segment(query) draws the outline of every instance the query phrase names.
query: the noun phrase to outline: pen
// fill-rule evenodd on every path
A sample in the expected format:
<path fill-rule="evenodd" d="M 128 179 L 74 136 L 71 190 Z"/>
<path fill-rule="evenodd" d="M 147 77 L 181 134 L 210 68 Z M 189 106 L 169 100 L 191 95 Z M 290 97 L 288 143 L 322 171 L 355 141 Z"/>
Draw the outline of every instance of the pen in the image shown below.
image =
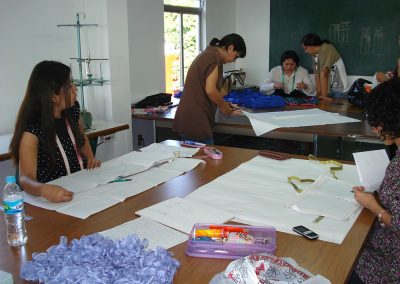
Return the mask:
<path fill-rule="evenodd" d="M 114 180 L 109 182 L 109 183 L 122 182 L 130 181 L 133 179 L 118 179 Z"/>

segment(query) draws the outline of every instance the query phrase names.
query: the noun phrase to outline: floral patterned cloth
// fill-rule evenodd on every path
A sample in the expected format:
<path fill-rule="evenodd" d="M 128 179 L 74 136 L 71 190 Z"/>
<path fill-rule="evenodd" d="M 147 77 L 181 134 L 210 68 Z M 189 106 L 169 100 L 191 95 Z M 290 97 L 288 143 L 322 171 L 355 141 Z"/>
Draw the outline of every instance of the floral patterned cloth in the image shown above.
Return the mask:
<path fill-rule="evenodd" d="M 400 150 L 397 150 L 396 156 L 387 167 L 384 179 L 378 191 L 378 194 L 383 208 L 392 215 L 390 227 L 383 227 L 376 221 L 359 260 L 356 270 L 357 275 L 366 283 L 383 283 L 387 284 L 392 283 L 400 283 Z"/>

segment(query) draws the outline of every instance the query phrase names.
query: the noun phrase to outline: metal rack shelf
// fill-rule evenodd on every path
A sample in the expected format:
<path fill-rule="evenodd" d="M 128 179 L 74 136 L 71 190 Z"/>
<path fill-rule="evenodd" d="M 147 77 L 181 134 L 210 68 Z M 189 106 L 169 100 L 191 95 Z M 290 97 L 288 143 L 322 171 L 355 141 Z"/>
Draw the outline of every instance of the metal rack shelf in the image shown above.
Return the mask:
<path fill-rule="evenodd" d="M 103 86 L 104 83 L 109 81 L 103 78 L 102 73 L 101 62 L 100 65 L 100 77 L 98 78 L 93 77 L 93 75 L 90 70 L 90 63 L 93 61 L 104 61 L 109 59 L 101 58 L 91 58 L 89 53 L 87 58 L 82 58 L 81 37 L 81 28 L 84 27 L 93 26 L 98 27 L 98 24 L 81 24 L 80 19 L 80 13 L 76 13 L 76 24 L 61 24 L 56 27 L 76 27 L 77 45 L 77 57 L 69 58 L 78 62 L 79 78 L 72 80 L 75 85 L 79 88 L 81 96 L 81 109 L 82 107 L 81 115 L 83 119 L 85 129 L 89 129 L 92 124 L 92 117 L 91 113 L 87 111 L 85 106 L 84 87 L 87 86 Z M 86 73 L 84 78 L 83 65 L 84 63 L 86 67 Z"/>

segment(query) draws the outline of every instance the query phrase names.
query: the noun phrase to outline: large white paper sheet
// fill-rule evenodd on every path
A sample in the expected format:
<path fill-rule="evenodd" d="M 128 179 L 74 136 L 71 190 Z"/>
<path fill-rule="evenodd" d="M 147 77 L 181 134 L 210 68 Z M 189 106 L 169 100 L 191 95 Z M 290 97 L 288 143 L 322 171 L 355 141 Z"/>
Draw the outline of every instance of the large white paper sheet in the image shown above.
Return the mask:
<path fill-rule="evenodd" d="M 135 213 L 141 216 L 152 219 L 167 226 L 171 227 L 185 233 L 189 234 L 194 224 L 199 223 L 215 223 L 217 224 L 226 222 L 232 219 L 234 216 L 233 214 L 215 207 L 206 205 L 201 203 L 194 202 L 177 197 L 176 197 L 135 212 Z"/>
<path fill-rule="evenodd" d="M 49 182 L 48 183 L 48 184 L 57 185 L 75 193 L 90 190 L 96 187 L 98 184 L 97 182 L 93 182 L 75 179 L 70 177 L 71 176 L 64 176 L 60 178 Z"/>
<path fill-rule="evenodd" d="M 74 192 L 74 197 L 72 201 L 60 203 L 52 203 L 43 198 L 24 193 L 25 198 L 25 202 L 43 208 L 52 210 L 72 216 L 84 219 L 111 206 L 123 201 L 128 197 L 133 196 L 149 189 L 161 183 L 165 182 L 193 169 L 199 164 L 205 162 L 199 159 L 183 158 L 172 158 L 171 148 L 167 148 L 167 152 L 156 155 L 151 152 L 133 152 L 104 163 L 101 168 L 89 171 L 84 170 L 53 181 L 50 183 L 62 186 Z M 128 181 L 109 183 L 109 181 L 114 180 L 117 176 L 132 173 L 133 170 L 134 175 L 130 176 Z M 168 162 L 158 167 L 153 167 L 153 165 L 168 158 Z M 178 149 L 181 147 L 174 147 Z"/>
<path fill-rule="evenodd" d="M 131 234 L 136 234 L 141 239 L 148 239 L 148 249 L 154 249 L 157 247 L 162 247 L 166 249 L 173 247 L 179 244 L 188 240 L 188 235 L 182 233 L 178 231 L 158 223 L 152 220 L 147 218 L 141 217 L 112 228 L 108 230 L 99 233 L 114 240 L 118 240 L 126 237 Z"/>
<path fill-rule="evenodd" d="M 288 111 L 256 113 L 251 113 L 244 111 L 243 112 L 249 119 L 256 135 L 258 136 L 278 128 L 285 127 L 295 127 L 319 125 L 354 122 L 358 122 L 359 120 L 344 116 L 337 113 L 326 112 L 316 108 L 312 108 L 314 109 Z"/>
<path fill-rule="evenodd" d="M 367 192 L 372 192 L 377 190 L 380 186 L 384 178 L 386 169 L 389 163 L 389 159 L 385 150 L 381 149 L 383 150 L 378 150 L 353 153 L 354 158 L 361 184 Z"/>
<path fill-rule="evenodd" d="M 205 185 L 188 195 L 185 199 L 217 208 L 222 208 L 236 216 L 233 220 L 251 225 L 268 226 L 273 226 L 279 231 L 294 234 L 292 227 L 299 225 L 303 225 L 318 233 L 321 240 L 332 242 L 340 244 L 343 240 L 362 209 L 357 210 L 346 222 L 326 217 L 318 223 L 312 223 L 319 215 L 301 214 L 287 207 L 287 203 L 299 194 L 293 188 L 287 180 L 288 176 L 297 176 L 301 178 L 317 179 L 321 175 L 329 175 L 330 164 L 322 164 L 315 161 L 294 159 L 279 161 L 258 156 L 241 165 L 235 169 Z M 343 165 L 343 170 L 335 172 L 339 179 L 352 185 L 359 184 L 356 167 L 352 165 Z M 308 189 L 309 185 L 301 183 L 300 188 Z"/>
<path fill-rule="evenodd" d="M 168 153 L 170 157 L 174 157 L 175 156 L 175 152 L 179 152 L 181 158 L 182 157 L 191 157 L 200 150 L 197 148 L 182 147 L 178 147 L 162 144 L 156 143 L 154 143 L 146 147 L 140 149 L 141 152 L 163 153 L 165 154 Z"/>

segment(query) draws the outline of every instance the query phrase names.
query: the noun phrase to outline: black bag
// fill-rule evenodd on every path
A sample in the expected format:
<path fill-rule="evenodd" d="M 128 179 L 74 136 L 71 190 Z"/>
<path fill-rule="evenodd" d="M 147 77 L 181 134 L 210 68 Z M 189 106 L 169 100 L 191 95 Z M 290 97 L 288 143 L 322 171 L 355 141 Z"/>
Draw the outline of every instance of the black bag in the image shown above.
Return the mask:
<path fill-rule="evenodd" d="M 139 108 L 156 107 L 165 105 L 171 102 L 171 98 L 172 94 L 166 93 L 159 93 L 154 95 L 148 96 L 135 104 L 134 105 L 135 108 Z"/>
<path fill-rule="evenodd" d="M 364 107 L 365 98 L 369 94 L 365 91 L 364 84 L 372 84 L 370 81 L 360 78 L 356 80 L 355 80 L 353 84 L 350 88 L 348 92 L 348 101 L 353 105 L 357 106 Z"/>

